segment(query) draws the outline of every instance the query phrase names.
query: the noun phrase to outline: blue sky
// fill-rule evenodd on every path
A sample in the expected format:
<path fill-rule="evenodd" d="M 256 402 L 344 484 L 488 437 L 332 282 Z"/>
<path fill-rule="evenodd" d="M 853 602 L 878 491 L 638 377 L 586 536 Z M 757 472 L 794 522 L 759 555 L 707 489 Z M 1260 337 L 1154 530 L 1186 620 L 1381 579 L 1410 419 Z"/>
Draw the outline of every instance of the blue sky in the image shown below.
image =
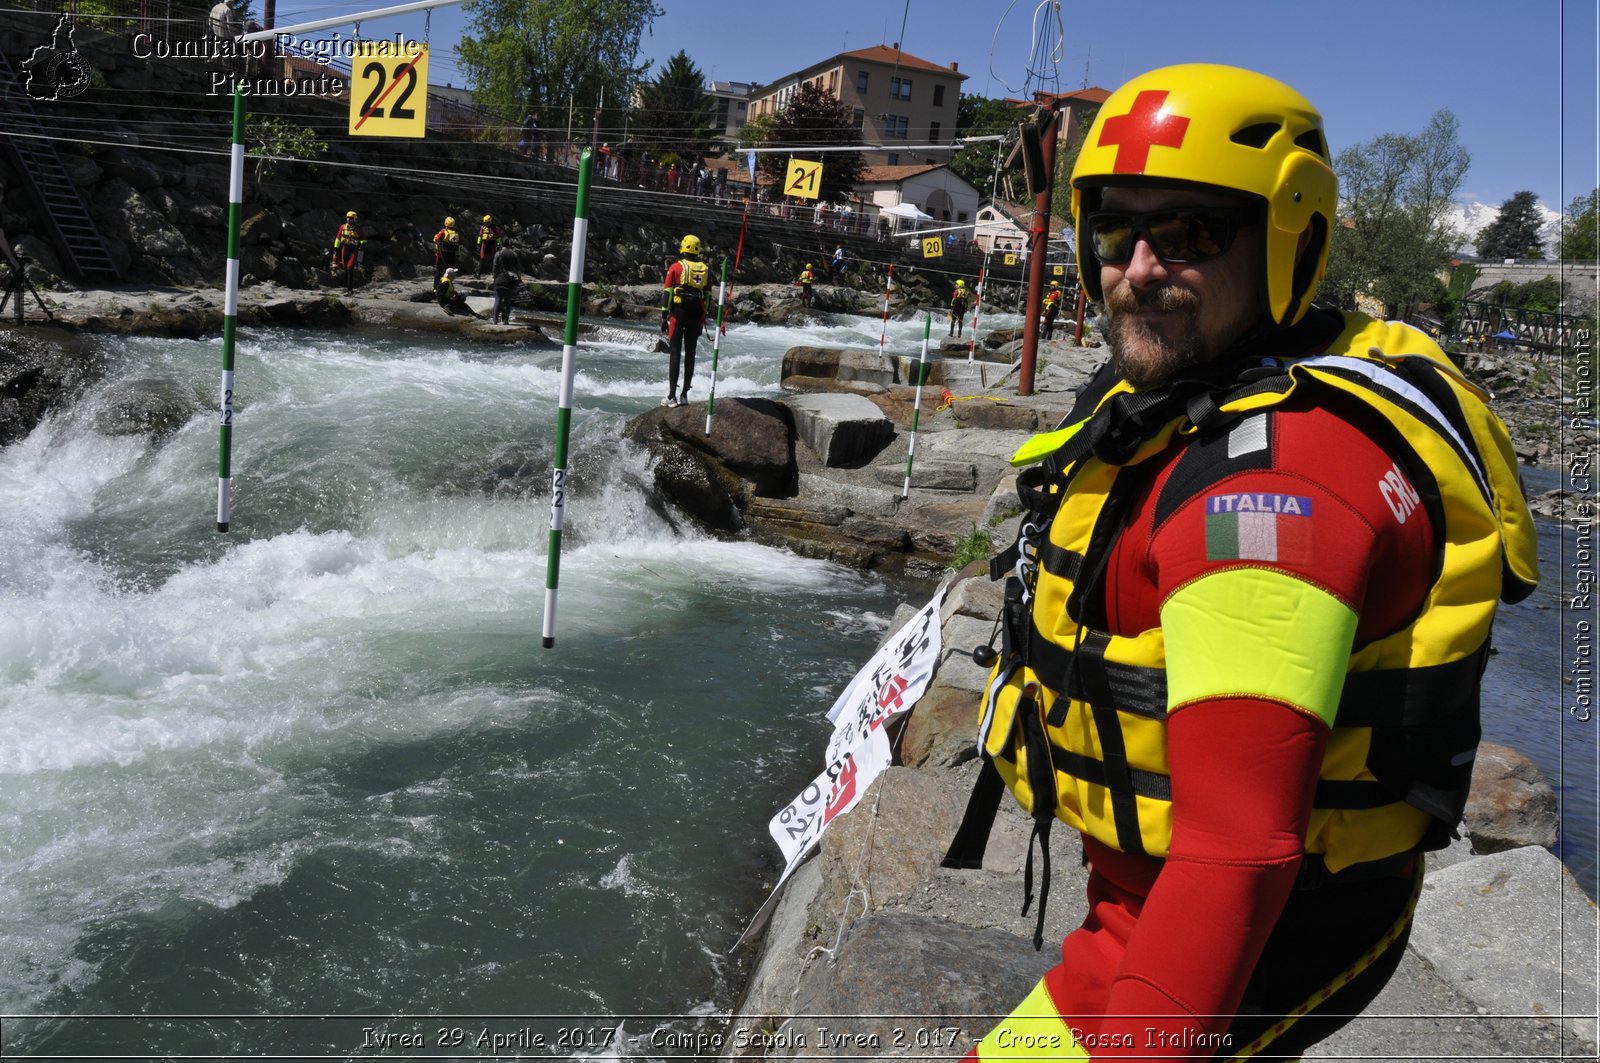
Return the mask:
<path fill-rule="evenodd" d="M 1473 158 L 1459 199 L 1497 206 L 1518 190 L 1533 190 L 1547 207 L 1559 210 L 1600 183 L 1597 155 L 1597 21 L 1595 0 L 1528 0 L 1512 5 L 1484 0 L 1347 0 L 1336 5 L 1260 0 L 1138 0 L 1134 3 L 1060 3 L 1060 23 L 1044 19 L 1050 41 L 1065 39 L 1056 55 L 1030 56 L 1039 0 L 831 0 L 733 5 L 659 0 L 665 11 L 642 39 L 641 56 L 659 65 L 682 48 L 711 79 L 765 81 L 847 50 L 900 41 L 907 52 L 941 64 L 956 62 L 969 77 L 963 91 L 983 96 L 1020 96 L 1036 87 L 1067 91 L 1088 84 L 1111 89 L 1144 70 L 1176 62 L 1219 62 L 1256 69 L 1293 85 L 1321 109 L 1334 153 L 1386 133 L 1419 133 L 1436 110 L 1448 107 L 1460 122 L 1459 138 Z M 464 84 L 448 53 L 467 21 L 460 7 L 432 12 L 433 82 Z M 278 0 L 277 24 L 383 7 L 384 0 L 325 3 Z M 366 36 L 404 32 L 422 37 L 421 14 L 365 22 Z"/>

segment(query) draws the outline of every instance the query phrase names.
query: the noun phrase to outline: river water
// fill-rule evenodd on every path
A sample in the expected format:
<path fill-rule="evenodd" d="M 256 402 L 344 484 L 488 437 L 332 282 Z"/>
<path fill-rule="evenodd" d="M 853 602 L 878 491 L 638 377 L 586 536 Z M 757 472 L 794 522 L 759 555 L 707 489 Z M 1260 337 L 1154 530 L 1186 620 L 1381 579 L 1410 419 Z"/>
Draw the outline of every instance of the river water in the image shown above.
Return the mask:
<path fill-rule="evenodd" d="M 761 900 L 778 861 L 764 823 L 815 771 L 828 728 L 820 716 L 884 631 L 897 604 L 929 592 L 761 547 L 676 533 L 643 503 L 644 458 L 619 440 L 621 426 L 663 394 L 663 358 L 649 351 L 652 336 L 622 331 L 582 349 L 571 445 L 571 479 L 555 649 L 540 648 L 559 353 L 274 331 L 245 336 L 238 353 L 232 532 L 214 532 L 219 341 L 125 340 L 110 380 L 0 456 L 0 966 L 0 1053 L 91 1057 L 567 1054 L 621 1056 L 682 1054 L 680 1036 L 733 1003 L 745 969 L 726 953 Z M 1558 768 L 1567 757 L 1565 858 L 1594 884 L 1593 733 L 1563 713 L 1559 593 L 1549 588 L 1507 613 L 1489 682 L 1487 732 Z M 781 353 L 792 345 L 876 345 L 880 322 L 843 318 L 836 327 L 731 329 L 719 365 L 718 395 L 776 395 Z M 104 435 L 96 426 L 130 380 L 199 397 L 196 415 L 166 439 Z M 890 344 L 914 352 L 921 322 L 889 323 Z M 1549 526 L 1545 546 L 1559 558 L 1563 532 Z"/>

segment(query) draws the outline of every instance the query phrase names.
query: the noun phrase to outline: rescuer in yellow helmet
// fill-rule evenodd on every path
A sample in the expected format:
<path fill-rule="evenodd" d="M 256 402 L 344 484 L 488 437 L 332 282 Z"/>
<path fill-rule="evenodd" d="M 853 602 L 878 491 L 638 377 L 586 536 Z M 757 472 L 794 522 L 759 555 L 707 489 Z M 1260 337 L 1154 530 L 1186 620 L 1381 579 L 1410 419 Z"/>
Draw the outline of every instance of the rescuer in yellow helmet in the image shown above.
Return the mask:
<path fill-rule="evenodd" d="M 434 288 L 438 291 L 445 269 L 459 266 L 460 234 L 456 227 L 456 222 L 454 216 L 447 216 L 444 220 L 442 228 L 434 235 L 433 242 L 435 253 L 435 265 Z"/>
<path fill-rule="evenodd" d="M 702 243 L 698 236 L 690 234 L 683 237 L 680 246 L 680 257 L 669 266 L 663 282 L 665 302 L 662 313 L 662 329 L 668 337 L 669 373 L 669 392 L 660 405 L 667 407 L 688 405 L 696 350 L 708 313 L 709 269 L 701 259 Z M 682 361 L 682 387 L 679 391 L 680 357 Z"/>
<path fill-rule="evenodd" d="M 1059 281 L 1051 280 L 1049 288 L 1042 299 L 1042 327 L 1041 338 L 1047 340 L 1052 338 L 1054 323 L 1060 308 L 1063 296 Z"/>
<path fill-rule="evenodd" d="M 487 271 L 492 271 L 493 260 L 498 244 L 498 231 L 491 214 L 484 214 L 478 231 L 477 240 L 476 276 L 481 276 Z"/>
<path fill-rule="evenodd" d="M 964 329 L 965 315 L 968 306 L 970 297 L 964 279 L 957 279 L 952 294 L 948 309 L 949 323 L 949 336 L 959 336 Z"/>
<path fill-rule="evenodd" d="M 1049 827 L 1058 818 L 1079 834 L 1088 868 L 1088 916 L 1030 995 L 975 1048 L 978 1059 L 1014 1058 L 1022 1045 L 1064 1060 L 1116 1055 L 1294 1058 L 1370 1004 L 1400 962 L 1421 884 L 1422 852 L 1446 845 L 1463 813 L 1478 736 L 1479 685 L 1497 602 L 1525 599 L 1538 581 L 1536 540 L 1505 427 L 1427 335 L 1408 326 L 1313 305 L 1336 213 L 1336 183 L 1319 112 L 1282 82 L 1235 67 L 1189 64 L 1146 72 L 1109 95 L 1086 134 L 1070 181 L 1081 285 L 1105 306 L 1109 360 L 1060 429 L 1034 438 L 1017 453 L 1024 537 L 993 566 L 1008 573 L 1006 633 L 978 709 L 985 778 L 1001 780 L 1032 812 L 1048 885 Z M 946 863 L 970 866 L 990 803 L 976 798 Z"/>
<path fill-rule="evenodd" d="M 813 304 L 813 286 L 815 282 L 815 276 L 812 263 L 807 262 L 795 282 L 801 287 L 801 305 L 810 308 Z"/>

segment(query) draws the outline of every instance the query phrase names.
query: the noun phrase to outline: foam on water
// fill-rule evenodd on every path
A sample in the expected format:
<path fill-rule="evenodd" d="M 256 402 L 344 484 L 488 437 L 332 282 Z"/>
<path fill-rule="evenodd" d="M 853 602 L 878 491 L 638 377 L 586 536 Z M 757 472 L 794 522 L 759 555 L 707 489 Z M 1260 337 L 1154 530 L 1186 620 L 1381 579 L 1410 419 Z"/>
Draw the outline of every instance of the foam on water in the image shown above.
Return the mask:
<path fill-rule="evenodd" d="M 767 809 L 707 802 L 708 757 L 732 748 L 773 794 L 808 771 L 792 747 L 816 727 L 767 702 L 776 677 L 791 701 L 846 678 L 840 650 L 885 615 L 884 588 L 856 574 L 754 545 L 679 534 L 644 502 L 645 456 L 616 442 L 621 422 L 659 394 L 664 358 L 615 343 L 582 353 L 557 621 L 558 651 L 539 647 L 548 551 L 548 467 L 560 353 L 519 351 L 490 358 L 455 348 L 270 332 L 248 336 L 238 361 L 233 533 L 213 533 L 216 415 L 203 408 L 165 438 L 101 436 L 93 427 L 123 379 L 165 380 L 177 396 L 215 388 L 216 342 L 135 340 L 122 345 L 120 376 L 0 455 L 0 868 L 0 1010 L 203 1010 L 231 998 L 235 1009 L 294 1010 L 322 1005 L 321 971 L 344 968 L 347 1002 L 466 1011 L 512 986 L 547 985 L 549 1006 L 625 1007 L 647 991 L 631 974 L 572 964 L 583 948 L 566 930 L 586 917 L 622 934 L 638 918 L 701 995 L 726 989 L 722 967 L 705 963 L 737 934 L 724 860 L 731 832 L 757 850 Z M 314 964 L 269 945 L 248 956 L 216 935 L 289 942 L 308 932 L 291 913 L 350 887 L 370 893 L 371 921 L 351 921 L 337 956 Z M 718 394 L 775 394 L 779 351 L 723 351 Z M 241 955 L 252 969 L 218 974 L 203 992 L 153 942 Z M 460 924 L 460 968 L 430 969 L 432 937 L 406 924 L 419 909 Z M 534 928 L 525 958 L 499 956 L 476 938 L 508 920 Z M 249 929 L 276 896 L 292 902 L 283 923 Z M 592 914 L 596 887 L 626 903 Z M 714 720 L 723 737 L 709 746 L 691 737 Z M 415 896 L 387 896 L 397 867 Z M 377 930 L 391 943 L 369 955 L 363 935 Z M 528 805 L 537 815 L 498 822 L 503 809 Z M 375 870 L 337 888 L 344 865 Z M 616 808 L 604 795 L 631 795 L 638 808 Z M 504 852 L 512 861 L 492 870 L 484 855 Z"/>

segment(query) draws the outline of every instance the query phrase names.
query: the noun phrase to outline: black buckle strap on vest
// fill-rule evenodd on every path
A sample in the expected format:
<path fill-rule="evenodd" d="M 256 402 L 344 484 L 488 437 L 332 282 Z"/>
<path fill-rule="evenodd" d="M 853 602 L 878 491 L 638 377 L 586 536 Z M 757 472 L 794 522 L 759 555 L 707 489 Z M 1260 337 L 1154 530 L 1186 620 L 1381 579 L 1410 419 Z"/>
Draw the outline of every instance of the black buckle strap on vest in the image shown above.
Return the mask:
<path fill-rule="evenodd" d="M 1033 818 L 1034 824 L 1028 843 L 1028 852 L 1024 870 L 1025 876 L 1025 896 L 1020 915 L 1026 915 L 1033 899 L 1033 847 L 1035 840 L 1040 844 L 1041 876 L 1039 898 L 1035 929 L 1032 941 L 1036 951 L 1042 951 L 1043 935 L 1048 895 L 1051 884 L 1051 859 L 1049 847 L 1049 839 L 1054 820 L 1054 808 L 1047 814 L 1036 813 Z"/>
<path fill-rule="evenodd" d="M 1031 683 L 1024 687 L 1016 706 L 1016 718 L 1022 728 L 1028 763 L 1028 780 L 1032 795 L 1032 816 L 1034 824 L 1025 865 L 1025 896 L 1021 914 L 1025 915 L 1033 899 L 1033 844 L 1036 839 L 1040 845 L 1042 870 L 1034 941 L 1035 951 L 1042 950 L 1043 929 L 1051 880 L 1049 833 L 1055 817 L 1058 800 L 1049 739 L 1039 710 L 1036 685 Z"/>

